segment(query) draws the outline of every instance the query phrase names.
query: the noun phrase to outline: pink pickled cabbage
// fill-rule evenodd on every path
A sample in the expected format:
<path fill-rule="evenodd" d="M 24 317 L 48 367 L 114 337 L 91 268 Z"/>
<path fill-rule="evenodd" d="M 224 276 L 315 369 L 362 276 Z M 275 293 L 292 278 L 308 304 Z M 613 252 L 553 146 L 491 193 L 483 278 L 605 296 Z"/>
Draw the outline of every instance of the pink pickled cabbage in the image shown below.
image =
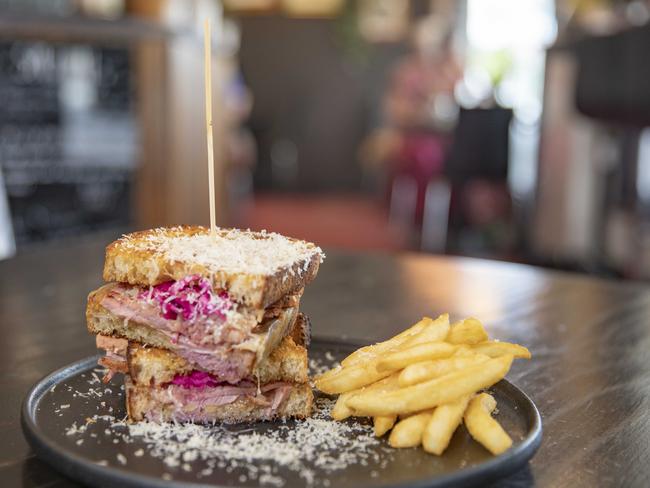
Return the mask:
<path fill-rule="evenodd" d="M 233 304 L 225 290 L 215 294 L 209 281 L 198 275 L 191 275 L 177 281 L 170 281 L 154 286 L 150 291 L 142 292 L 139 298 L 151 299 L 157 302 L 161 309 L 161 314 L 165 319 L 175 320 L 180 317 L 186 321 L 192 321 L 201 316 L 207 317 L 216 316 L 225 320 L 225 313 L 232 308 Z"/>
<path fill-rule="evenodd" d="M 207 387 L 214 387 L 219 385 L 220 383 L 214 376 L 209 373 L 202 371 L 195 370 L 187 375 L 183 375 L 177 374 L 170 383 L 180 386 L 184 388 L 196 388 L 203 389 Z"/>

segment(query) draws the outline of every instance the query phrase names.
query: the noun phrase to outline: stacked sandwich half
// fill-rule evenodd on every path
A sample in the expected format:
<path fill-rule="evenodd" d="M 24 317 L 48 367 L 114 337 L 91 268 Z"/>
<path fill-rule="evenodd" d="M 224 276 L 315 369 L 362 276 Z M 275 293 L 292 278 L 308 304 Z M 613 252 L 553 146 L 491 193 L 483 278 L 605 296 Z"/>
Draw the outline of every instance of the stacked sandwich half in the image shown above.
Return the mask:
<path fill-rule="evenodd" d="M 97 346 L 107 351 L 99 363 L 107 368 L 109 379 L 115 372 L 124 373 L 128 416 L 131 420 L 217 422 L 240 422 L 292 417 L 302 418 L 310 414 L 313 397 L 308 381 L 307 348 L 310 334 L 309 320 L 298 309 L 304 286 L 315 277 L 323 257 L 321 250 L 313 244 L 284 237 L 274 233 L 219 229 L 213 234 L 203 227 L 175 227 L 156 229 L 127 235 L 107 246 L 103 277 L 108 283 L 89 295 L 86 315 L 88 331 L 96 335 Z"/>

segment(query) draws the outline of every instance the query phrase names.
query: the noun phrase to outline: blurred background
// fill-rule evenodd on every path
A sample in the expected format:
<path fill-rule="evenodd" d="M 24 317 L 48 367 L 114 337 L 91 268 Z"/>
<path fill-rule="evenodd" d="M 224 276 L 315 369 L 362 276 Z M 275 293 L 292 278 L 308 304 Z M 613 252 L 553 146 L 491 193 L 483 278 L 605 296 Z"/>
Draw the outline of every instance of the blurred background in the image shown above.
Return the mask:
<path fill-rule="evenodd" d="M 213 26 L 213 101 L 218 224 L 265 229 L 315 241 L 323 247 L 367 251 L 405 251 L 485 257 L 628 279 L 650 279 L 650 129 L 650 0 L 0 0 L 0 260 L 31 246 L 45 246 L 70 237 L 181 223 L 209 222 L 203 81 L 202 22 L 209 17 Z"/>

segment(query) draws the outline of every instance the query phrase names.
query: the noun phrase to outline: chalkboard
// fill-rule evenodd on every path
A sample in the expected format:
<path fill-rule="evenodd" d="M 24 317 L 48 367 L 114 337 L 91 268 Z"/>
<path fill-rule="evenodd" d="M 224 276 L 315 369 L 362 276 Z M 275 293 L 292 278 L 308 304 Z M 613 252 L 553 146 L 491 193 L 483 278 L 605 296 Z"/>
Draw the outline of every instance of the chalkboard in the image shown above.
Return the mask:
<path fill-rule="evenodd" d="M 125 226 L 130 222 L 130 196 L 136 161 L 138 139 L 133 110 L 133 91 L 129 52 L 125 49 L 75 45 L 53 45 L 37 42 L 0 42 L 0 161 L 10 208 L 13 228 L 18 244 L 113 226 Z"/>

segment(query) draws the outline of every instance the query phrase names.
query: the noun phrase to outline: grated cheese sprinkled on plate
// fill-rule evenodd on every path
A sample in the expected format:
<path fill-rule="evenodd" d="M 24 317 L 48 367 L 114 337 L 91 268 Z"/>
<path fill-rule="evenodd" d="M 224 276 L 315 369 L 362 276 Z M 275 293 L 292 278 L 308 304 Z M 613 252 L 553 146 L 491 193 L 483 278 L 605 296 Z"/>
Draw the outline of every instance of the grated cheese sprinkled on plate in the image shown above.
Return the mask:
<path fill-rule="evenodd" d="M 318 472 L 330 473 L 357 464 L 365 465 L 370 461 L 379 462 L 378 454 L 366 448 L 379 444 L 379 440 L 375 438 L 369 425 L 356 422 L 337 422 L 330 419 L 329 414 L 334 402 L 320 397 L 317 401 L 314 416 L 305 420 L 281 424 L 264 431 L 253 429 L 243 430 L 231 429 L 225 426 L 206 426 L 194 424 L 161 424 L 145 422 L 128 425 L 130 439 L 138 439 L 146 444 L 150 455 L 163 461 L 170 469 L 180 466 L 186 471 L 185 462 L 191 459 L 224 461 L 218 466 L 230 473 L 234 469 L 244 469 L 247 479 L 257 479 L 260 483 L 282 486 L 285 480 L 277 474 L 277 467 L 284 467 L 298 474 L 308 486 L 315 483 Z"/>
<path fill-rule="evenodd" d="M 310 375 L 313 376 L 323 374 L 329 370 L 333 367 L 332 363 L 320 361 L 318 358 L 309 358 L 308 362 Z"/>
<path fill-rule="evenodd" d="M 320 248 L 309 242 L 290 239 L 279 234 L 265 231 L 257 232 L 234 229 L 218 229 L 216 237 L 211 236 L 208 229 L 201 228 L 201 232 L 192 234 L 183 234 L 183 227 L 153 229 L 145 233 L 127 234 L 114 243 L 118 249 L 152 252 L 172 262 L 190 263 L 202 265 L 212 272 L 240 273 L 266 276 L 290 268 L 299 263 L 301 267 L 293 270 L 303 275 L 308 268 L 310 260 L 317 255 L 322 262 L 324 255 Z"/>

